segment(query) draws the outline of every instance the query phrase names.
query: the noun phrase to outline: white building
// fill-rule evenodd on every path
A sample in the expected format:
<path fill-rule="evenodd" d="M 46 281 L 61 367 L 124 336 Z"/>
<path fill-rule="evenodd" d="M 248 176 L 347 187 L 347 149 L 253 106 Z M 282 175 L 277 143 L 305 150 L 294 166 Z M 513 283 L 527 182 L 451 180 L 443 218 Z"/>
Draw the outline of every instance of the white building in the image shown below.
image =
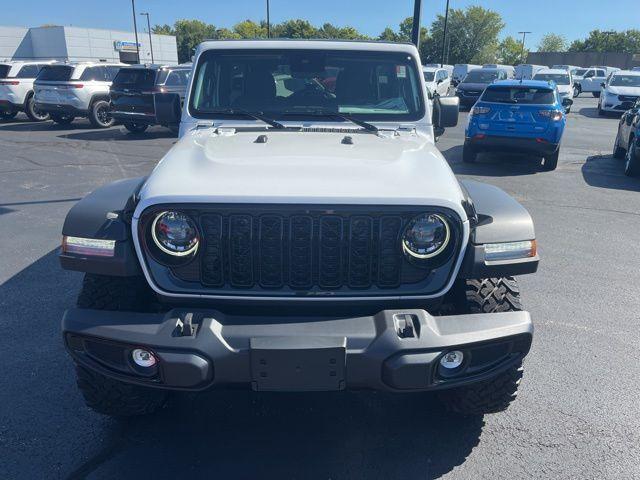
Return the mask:
<path fill-rule="evenodd" d="M 134 32 L 59 26 L 48 26 L 29 28 L 0 26 L 0 60 L 42 60 L 53 59 L 63 61 L 121 61 L 127 63 L 138 63 Z M 151 34 L 154 62 L 161 64 L 178 64 L 176 40 L 175 36 Z M 138 31 L 138 45 L 140 52 L 140 63 L 151 63 L 152 58 L 148 32 Z"/>

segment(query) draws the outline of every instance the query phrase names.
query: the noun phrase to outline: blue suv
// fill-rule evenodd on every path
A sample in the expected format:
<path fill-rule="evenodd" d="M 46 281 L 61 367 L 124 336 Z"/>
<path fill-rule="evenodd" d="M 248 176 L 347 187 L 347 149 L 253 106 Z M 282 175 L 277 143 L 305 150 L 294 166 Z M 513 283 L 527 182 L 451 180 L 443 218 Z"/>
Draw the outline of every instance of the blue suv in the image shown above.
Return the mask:
<path fill-rule="evenodd" d="M 466 129 L 463 153 L 463 162 L 474 163 L 478 153 L 488 151 L 530 153 L 544 158 L 543 170 L 552 171 L 557 167 L 560 143 L 566 124 L 565 108 L 574 102 L 568 98 L 562 100 L 553 82 L 526 80 L 508 80 L 496 82 L 488 86 L 470 112 L 468 125 Z"/>

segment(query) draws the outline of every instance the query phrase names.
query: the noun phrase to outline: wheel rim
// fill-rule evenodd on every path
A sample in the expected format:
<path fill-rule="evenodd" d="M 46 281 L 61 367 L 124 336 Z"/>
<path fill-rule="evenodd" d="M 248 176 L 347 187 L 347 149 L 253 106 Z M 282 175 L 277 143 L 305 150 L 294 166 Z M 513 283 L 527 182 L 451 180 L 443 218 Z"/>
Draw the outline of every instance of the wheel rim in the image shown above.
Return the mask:
<path fill-rule="evenodd" d="M 40 120 L 46 120 L 49 116 L 49 114 L 45 113 L 44 113 L 37 108 L 36 107 L 34 102 L 32 98 L 31 103 L 31 111 L 34 117 L 35 117 Z"/>
<path fill-rule="evenodd" d="M 112 117 L 109 110 L 107 106 L 104 105 L 100 105 L 96 110 L 96 117 L 101 125 L 107 126 L 111 124 L 112 120 Z"/>

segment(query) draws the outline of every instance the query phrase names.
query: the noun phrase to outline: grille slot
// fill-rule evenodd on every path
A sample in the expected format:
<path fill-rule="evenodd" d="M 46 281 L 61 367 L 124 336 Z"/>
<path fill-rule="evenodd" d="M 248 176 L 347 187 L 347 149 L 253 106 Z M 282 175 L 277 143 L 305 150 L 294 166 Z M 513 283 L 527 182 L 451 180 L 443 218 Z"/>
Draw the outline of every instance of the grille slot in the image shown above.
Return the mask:
<path fill-rule="evenodd" d="M 402 252 L 400 237 L 407 223 L 425 209 L 388 208 L 384 209 L 342 206 L 328 209 L 293 206 L 256 205 L 213 208 L 204 208 L 193 215 L 199 221 L 202 238 L 201 250 L 193 266 L 170 269 L 176 280 L 199 284 L 210 292 L 225 290 L 258 294 L 262 291 L 267 295 L 286 294 L 290 295 L 311 294 L 341 295 L 361 291 L 385 293 L 393 289 L 424 291 L 434 277 L 431 270 L 420 268 L 406 261 Z M 456 220 L 450 217 L 455 232 L 459 232 Z M 435 282 L 443 281 L 446 277 L 440 276 Z"/>

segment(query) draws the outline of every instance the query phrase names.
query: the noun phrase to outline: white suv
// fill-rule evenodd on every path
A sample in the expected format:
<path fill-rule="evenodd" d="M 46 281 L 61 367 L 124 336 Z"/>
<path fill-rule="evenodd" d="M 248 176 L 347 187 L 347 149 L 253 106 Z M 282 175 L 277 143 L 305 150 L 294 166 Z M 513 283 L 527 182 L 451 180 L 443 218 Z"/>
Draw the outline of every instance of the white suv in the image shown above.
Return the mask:
<path fill-rule="evenodd" d="M 430 92 L 443 96 L 447 96 L 451 83 L 451 79 L 447 69 L 438 67 L 423 67 L 423 74 L 426 85 Z"/>
<path fill-rule="evenodd" d="M 622 113 L 632 108 L 640 97 L 640 71 L 616 71 L 609 76 L 606 82 L 602 84 L 602 88 L 598 106 L 598 112 L 600 116 L 604 116 L 608 112 Z"/>
<path fill-rule="evenodd" d="M 93 126 L 101 128 L 111 127 L 115 123 L 110 113 L 109 96 L 109 89 L 114 78 L 118 72 L 126 64 L 108 63 L 85 62 L 81 63 L 49 65 L 42 69 L 35 82 L 35 99 L 36 107 L 42 111 L 50 114 L 52 120 L 60 124 L 69 124 L 77 117 L 88 117 Z"/>
<path fill-rule="evenodd" d="M 48 114 L 39 111 L 35 107 L 33 99 L 33 84 L 35 79 L 43 66 L 53 63 L 53 60 L 33 62 L 20 61 L 0 63 L 0 120 L 7 120 L 15 117 L 18 112 L 22 111 L 33 121 L 42 121 L 48 119 Z"/>
<path fill-rule="evenodd" d="M 566 98 L 571 99 L 574 93 L 574 89 L 572 76 L 569 70 L 561 69 L 544 69 L 539 71 L 533 76 L 533 80 L 538 80 L 550 82 L 554 82 L 556 86 L 561 99 L 562 101 Z M 566 106 L 565 109 L 566 113 L 570 112 L 570 106 Z"/>

